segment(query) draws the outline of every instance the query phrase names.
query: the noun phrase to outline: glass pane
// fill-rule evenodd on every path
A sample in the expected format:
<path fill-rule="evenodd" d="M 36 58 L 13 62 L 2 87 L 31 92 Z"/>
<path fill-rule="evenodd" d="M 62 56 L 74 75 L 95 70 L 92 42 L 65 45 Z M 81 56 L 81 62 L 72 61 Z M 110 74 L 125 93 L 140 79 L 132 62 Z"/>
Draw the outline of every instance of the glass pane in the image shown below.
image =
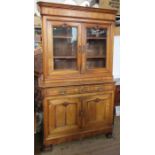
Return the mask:
<path fill-rule="evenodd" d="M 87 58 L 92 57 L 106 57 L 106 40 L 99 40 L 91 39 L 87 39 Z"/>
<path fill-rule="evenodd" d="M 56 70 L 73 69 L 77 69 L 77 27 L 63 26 L 54 26 L 53 29 L 53 49 L 54 65 L 54 69 Z"/>
<path fill-rule="evenodd" d="M 87 69 L 100 68 L 104 68 L 106 65 L 106 40 L 107 30 L 103 28 L 97 28 L 91 27 L 93 28 L 87 28 L 87 39 L 86 52 L 87 64 L 86 62 L 87 66 Z"/>
<path fill-rule="evenodd" d="M 72 40 L 72 38 L 53 38 L 53 46 L 54 50 L 53 52 L 54 56 L 64 56 L 65 59 L 65 56 L 74 56 L 76 59 L 77 45 L 77 40 Z"/>

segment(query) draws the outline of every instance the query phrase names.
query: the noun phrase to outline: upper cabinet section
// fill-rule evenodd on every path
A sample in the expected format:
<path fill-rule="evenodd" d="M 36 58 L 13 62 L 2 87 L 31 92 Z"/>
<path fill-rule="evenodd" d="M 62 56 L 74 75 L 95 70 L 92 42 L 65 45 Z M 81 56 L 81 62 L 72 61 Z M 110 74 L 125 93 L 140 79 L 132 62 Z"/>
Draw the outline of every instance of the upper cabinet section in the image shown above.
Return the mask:
<path fill-rule="evenodd" d="M 113 48 L 113 44 L 114 24 L 116 11 L 112 10 L 100 9 L 75 6 L 58 4 L 39 2 L 40 10 L 42 17 L 42 26 L 43 60 L 43 76 L 42 80 L 45 85 L 45 83 L 49 86 L 75 85 L 82 84 L 90 83 L 99 82 L 106 80 L 112 81 L 112 70 Z"/>
<path fill-rule="evenodd" d="M 79 23 L 63 21 L 47 21 L 47 27 L 46 32 L 47 36 L 43 36 L 46 43 L 47 41 L 47 48 L 44 49 L 44 55 L 46 60 L 45 63 L 47 71 L 47 74 L 52 76 L 56 75 L 63 76 L 67 74 L 68 75 L 72 74 L 82 76 L 85 74 L 89 73 L 91 74 L 95 72 L 97 73 L 100 72 L 104 72 L 108 70 L 109 68 L 110 50 L 106 47 L 108 47 L 110 43 L 108 39 L 108 34 L 111 28 L 105 25 Z"/>

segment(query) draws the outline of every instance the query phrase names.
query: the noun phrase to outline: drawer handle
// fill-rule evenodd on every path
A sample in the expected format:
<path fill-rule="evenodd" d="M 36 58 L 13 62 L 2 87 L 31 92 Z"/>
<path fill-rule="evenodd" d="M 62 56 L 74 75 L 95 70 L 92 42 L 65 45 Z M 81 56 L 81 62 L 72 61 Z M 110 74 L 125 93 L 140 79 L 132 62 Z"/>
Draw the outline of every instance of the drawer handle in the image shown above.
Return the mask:
<path fill-rule="evenodd" d="M 97 88 L 97 91 L 103 91 L 105 89 L 101 88 Z"/>
<path fill-rule="evenodd" d="M 67 93 L 63 90 L 62 89 L 59 93 L 59 94 L 64 95 Z"/>
<path fill-rule="evenodd" d="M 80 91 L 80 93 L 89 92 L 86 88 L 81 88 Z"/>
<path fill-rule="evenodd" d="M 83 113 L 82 109 L 79 113 L 79 117 L 82 117 L 84 113 Z"/>

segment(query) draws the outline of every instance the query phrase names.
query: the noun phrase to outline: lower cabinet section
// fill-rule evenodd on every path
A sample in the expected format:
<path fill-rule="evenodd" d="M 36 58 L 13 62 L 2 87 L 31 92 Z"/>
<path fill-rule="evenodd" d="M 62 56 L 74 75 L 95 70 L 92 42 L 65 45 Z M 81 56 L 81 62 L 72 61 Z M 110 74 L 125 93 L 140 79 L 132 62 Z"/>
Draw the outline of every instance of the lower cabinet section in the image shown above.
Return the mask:
<path fill-rule="evenodd" d="M 46 97 L 44 100 L 44 144 L 46 145 L 50 144 L 54 144 L 67 141 L 69 140 L 81 138 L 87 136 L 98 133 L 105 133 L 112 132 L 113 114 L 113 105 L 114 95 L 113 91 L 107 91 L 109 92 L 101 93 L 94 93 L 86 94 L 72 95 L 53 97 Z"/>

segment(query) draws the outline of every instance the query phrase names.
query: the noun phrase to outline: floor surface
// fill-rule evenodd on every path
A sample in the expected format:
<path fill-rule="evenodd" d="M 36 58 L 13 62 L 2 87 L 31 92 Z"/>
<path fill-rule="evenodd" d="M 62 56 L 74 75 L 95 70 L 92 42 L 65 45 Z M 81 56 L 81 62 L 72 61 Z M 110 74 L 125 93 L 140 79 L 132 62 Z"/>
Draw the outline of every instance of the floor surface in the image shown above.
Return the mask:
<path fill-rule="evenodd" d="M 119 155 L 120 153 L 120 119 L 119 117 L 115 117 L 114 128 L 113 137 L 109 139 L 108 139 L 103 135 L 94 136 L 92 137 L 77 141 L 74 141 L 53 146 L 53 150 L 52 151 L 44 152 L 39 153 L 38 155 Z"/>

